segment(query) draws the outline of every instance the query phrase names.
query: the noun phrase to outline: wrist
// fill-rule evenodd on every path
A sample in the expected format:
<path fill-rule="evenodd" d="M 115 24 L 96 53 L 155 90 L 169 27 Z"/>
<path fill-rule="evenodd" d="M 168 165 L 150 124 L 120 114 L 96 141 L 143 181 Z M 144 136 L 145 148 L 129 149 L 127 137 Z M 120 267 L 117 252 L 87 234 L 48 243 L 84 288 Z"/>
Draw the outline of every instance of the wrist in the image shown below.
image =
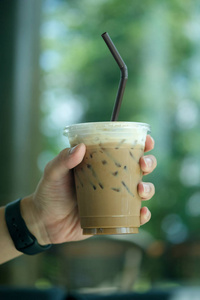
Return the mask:
<path fill-rule="evenodd" d="M 22 217 L 28 229 L 33 235 L 37 240 L 38 243 L 42 246 L 49 244 L 51 244 L 50 240 L 47 233 L 45 226 L 41 217 L 35 205 L 34 206 L 33 194 L 22 199 L 20 205 L 20 209 Z"/>

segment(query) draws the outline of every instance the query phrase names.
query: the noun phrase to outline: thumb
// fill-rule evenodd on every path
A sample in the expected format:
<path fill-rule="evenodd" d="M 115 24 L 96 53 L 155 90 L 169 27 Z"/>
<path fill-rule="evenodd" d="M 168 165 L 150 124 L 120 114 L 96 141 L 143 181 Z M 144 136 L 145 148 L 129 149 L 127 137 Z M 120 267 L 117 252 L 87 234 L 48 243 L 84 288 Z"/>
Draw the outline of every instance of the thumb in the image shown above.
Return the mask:
<path fill-rule="evenodd" d="M 73 168 L 82 162 L 84 156 L 86 151 L 86 146 L 82 143 L 81 143 L 70 149 L 68 149 L 68 154 L 66 162 L 66 166 L 68 169 L 72 169 Z"/>
<path fill-rule="evenodd" d="M 48 177 L 48 180 L 57 181 L 61 179 L 65 176 L 66 176 L 70 169 L 74 168 L 76 166 L 81 163 L 85 154 L 86 150 L 86 146 L 82 143 L 72 148 L 71 149 L 67 148 L 61 151 L 53 160 L 49 162 L 45 168 L 44 174 L 47 179 Z"/>

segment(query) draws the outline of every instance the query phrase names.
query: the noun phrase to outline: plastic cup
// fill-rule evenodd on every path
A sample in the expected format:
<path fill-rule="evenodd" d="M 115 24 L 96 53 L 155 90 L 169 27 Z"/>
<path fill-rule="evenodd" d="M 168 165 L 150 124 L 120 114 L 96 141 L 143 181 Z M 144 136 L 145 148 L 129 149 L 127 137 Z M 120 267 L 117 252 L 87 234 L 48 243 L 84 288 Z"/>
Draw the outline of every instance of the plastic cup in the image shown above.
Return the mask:
<path fill-rule="evenodd" d="M 85 123 L 68 126 L 64 129 L 64 134 L 68 137 L 71 147 L 81 143 L 86 144 L 86 153 L 83 160 L 74 170 L 77 199 L 79 212 L 83 234 L 89 234 L 93 235 L 138 233 L 138 229 L 140 226 L 140 217 L 141 199 L 138 194 L 137 187 L 142 178 L 142 172 L 139 163 L 140 158 L 144 152 L 146 136 L 150 128 L 149 124 L 132 122 L 97 122 L 95 123 Z"/>

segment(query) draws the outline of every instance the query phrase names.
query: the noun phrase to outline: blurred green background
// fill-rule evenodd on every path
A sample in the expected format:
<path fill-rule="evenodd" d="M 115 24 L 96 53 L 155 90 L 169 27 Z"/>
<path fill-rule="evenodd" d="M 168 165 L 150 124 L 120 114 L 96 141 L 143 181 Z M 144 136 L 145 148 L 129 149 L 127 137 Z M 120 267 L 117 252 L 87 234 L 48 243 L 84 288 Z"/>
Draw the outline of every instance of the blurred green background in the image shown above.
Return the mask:
<path fill-rule="evenodd" d="M 128 67 L 129 76 L 120 113 L 119 120 L 145 122 L 151 124 L 151 134 L 155 140 L 155 149 L 151 152 L 157 157 L 158 166 L 154 173 L 143 179 L 155 183 L 156 195 L 146 204 L 152 212 L 151 221 L 142 227 L 139 235 L 101 239 L 93 238 L 89 241 L 55 246 L 47 253 L 32 257 L 21 257 L 1 266 L 0 277 L 0 284 L 13 285 L 47 286 L 58 285 L 71 289 L 96 288 L 101 290 L 108 288 L 142 291 L 155 287 L 165 288 L 173 286 L 200 284 L 200 235 L 199 231 L 200 215 L 200 102 L 200 1 L 191 1 L 171 0 L 167 1 L 153 0 L 146 1 L 134 0 L 42 0 L 3 0 L 0 4 L 1 27 L 0 72 L 1 79 L 0 122 L 1 145 L 0 150 L 1 169 L 0 180 L 1 205 L 33 192 L 47 162 L 68 144 L 62 133 L 64 127 L 69 124 L 90 121 L 108 121 L 111 115 L 120 77 L 119 69 L 101 37 L 102 33 L 107 30 Z"/>

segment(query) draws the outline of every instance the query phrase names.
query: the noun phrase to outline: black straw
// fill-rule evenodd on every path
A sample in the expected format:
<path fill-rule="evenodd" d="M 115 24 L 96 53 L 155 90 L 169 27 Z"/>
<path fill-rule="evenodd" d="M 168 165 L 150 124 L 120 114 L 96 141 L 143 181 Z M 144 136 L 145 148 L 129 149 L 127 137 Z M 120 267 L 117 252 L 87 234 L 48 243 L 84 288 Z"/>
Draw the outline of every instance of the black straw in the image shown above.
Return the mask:
<path fill-rule="evenodd" d="M 116 121 L 118 117 L 120 109 L 123 96 L 126 84 L 126 82 L 128 78 L 128 70 L 126 65 L 120 55 L 118 51 L 112 41 L 108 33 L 106 32 L 101 35 L 108 47 L 110 51 L 117 63 L 121 71 L 121 76 L 117 94 L 113 110 L 111 118 L 111 121 Z"/>

